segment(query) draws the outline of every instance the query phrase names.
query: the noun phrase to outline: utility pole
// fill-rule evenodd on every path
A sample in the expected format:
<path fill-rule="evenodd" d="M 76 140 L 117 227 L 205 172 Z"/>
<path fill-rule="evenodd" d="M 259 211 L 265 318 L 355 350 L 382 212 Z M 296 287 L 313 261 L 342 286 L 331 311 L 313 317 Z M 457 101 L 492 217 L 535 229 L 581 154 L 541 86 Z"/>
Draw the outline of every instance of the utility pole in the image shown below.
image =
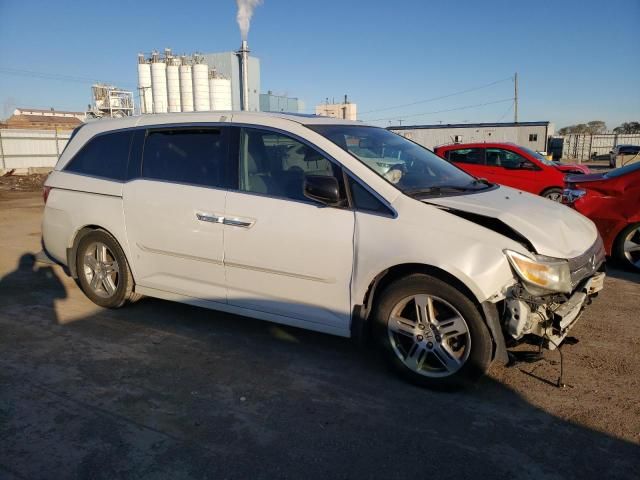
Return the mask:
<path fill-rule="evenodd" d="M 519 73 L 515 72 L 514 79 L 514 122 L 518 124 L 518 74 Z"/>

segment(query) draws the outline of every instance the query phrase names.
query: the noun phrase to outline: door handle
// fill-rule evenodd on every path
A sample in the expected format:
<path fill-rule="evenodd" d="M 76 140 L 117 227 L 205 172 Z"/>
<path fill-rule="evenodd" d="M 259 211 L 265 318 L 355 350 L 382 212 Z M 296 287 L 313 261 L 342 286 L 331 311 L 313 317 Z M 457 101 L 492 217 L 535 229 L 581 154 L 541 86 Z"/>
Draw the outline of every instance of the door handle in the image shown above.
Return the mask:
<path fill-rule="evenodd" d="M 200 213 L 196 213 L 196 217 L 199 221 L 222 224 L 236 227 L 249 228 L 255 224 L 255 220 L 235 217 L 226 217 L 218 215 L 212 214 Z"/>
<path fill-rule="evenodd" d="M 214 223 L 223 223 L 224 219 L 224 217 L 210 214 L 198 213 L 196 213 L 196 218 L 200 221 Z"/>

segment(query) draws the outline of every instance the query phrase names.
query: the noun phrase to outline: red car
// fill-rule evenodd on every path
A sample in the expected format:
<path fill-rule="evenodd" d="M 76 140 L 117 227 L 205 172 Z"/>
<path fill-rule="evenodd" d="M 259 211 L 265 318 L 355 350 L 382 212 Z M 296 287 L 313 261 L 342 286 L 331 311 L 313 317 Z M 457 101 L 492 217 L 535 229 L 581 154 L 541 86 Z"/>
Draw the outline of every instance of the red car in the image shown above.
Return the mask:
<path fill-rule="evenodd" d="M 640 163 L 634 163 L 621 168 L 615 169 L 603 174 L 583 175 L 576 175 L 567 177 L 567 188 L 564 193 L 563 201 L 593 221 L 596 225 L 603 239 L 606 253 L 622 262 L 626 266 L 640 271 Z"/>
<path fill-rule="evenodd" d="M 478 177 L 485 178 L 490 181 L 543 196 L 555 201 L 561 201 L 565 180 L 565 173 L 579 173 L 586 174 L 591 173 L 586 166 L 569 164 L 560 164 L 549 160 L 538 153 L 527 148 L 510 143 L 469 143 L 465 144 L 453 144 L 434 148 L 437 155 L 455 164 L 466 172 Z"/>

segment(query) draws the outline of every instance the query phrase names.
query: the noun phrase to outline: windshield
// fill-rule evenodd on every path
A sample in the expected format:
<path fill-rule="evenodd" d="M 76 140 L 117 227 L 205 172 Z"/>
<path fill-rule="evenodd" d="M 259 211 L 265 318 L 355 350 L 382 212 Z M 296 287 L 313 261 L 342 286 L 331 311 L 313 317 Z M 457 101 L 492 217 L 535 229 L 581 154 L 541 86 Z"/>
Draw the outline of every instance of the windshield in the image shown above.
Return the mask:
<path fill-rule="evenodd" d="M 530 155 L 534 157 L 545 165 L 552 166 L 556 165 L 556 163 L 546 158 L 541 154 L 537 152 L 526 147 L 520 146 L 519 147 Z"/>
<path fill-rule="evenodd" d="M 486 189 L 493 185 L 478 180 L 442 159 L 429 150 L 394 133 L 377 127 L 342 125 L 306 125 L 311 129 L 324 136 L 359 160 L 380 176 L 408 195 L 439 195 Z"/>

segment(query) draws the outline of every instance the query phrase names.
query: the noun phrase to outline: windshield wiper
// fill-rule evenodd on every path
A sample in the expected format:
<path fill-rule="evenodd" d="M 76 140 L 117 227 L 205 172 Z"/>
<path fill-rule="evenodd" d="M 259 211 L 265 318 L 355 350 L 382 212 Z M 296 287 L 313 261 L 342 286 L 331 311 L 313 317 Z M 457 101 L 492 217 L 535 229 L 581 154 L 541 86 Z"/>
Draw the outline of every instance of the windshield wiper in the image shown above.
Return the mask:
<path fill-rule="evenodd" d="M 410 196 L 425 195 L 441 195 L 442 193 L 453 192 L 463 192 L 471 189 L 468 187 L 449 185 L 439 185 L 441 186 L 436 186 L 417 188 L 404 190 L 405 194 Z"/>

